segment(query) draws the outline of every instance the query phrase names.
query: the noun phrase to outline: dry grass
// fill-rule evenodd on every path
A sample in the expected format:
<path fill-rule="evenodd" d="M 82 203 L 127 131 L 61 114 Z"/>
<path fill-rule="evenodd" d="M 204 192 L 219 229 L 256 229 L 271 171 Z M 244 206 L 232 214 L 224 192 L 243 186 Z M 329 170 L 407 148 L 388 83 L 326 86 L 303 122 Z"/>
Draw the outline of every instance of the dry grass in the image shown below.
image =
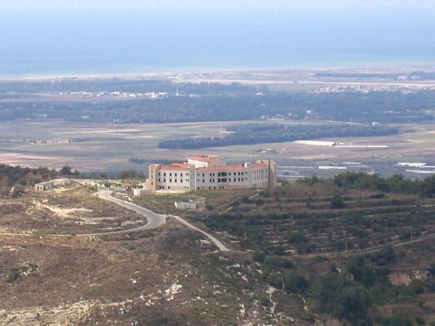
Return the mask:
<path fill-rule="evenodd" d="M 58 234 L 80 234 L 95 233 L 121 229 L 127 229 L 147 223 L 144 217 L 113 203 L 103 201 L 94 196 L 92 190 L 88 187 L 78 186 L 65 191 L 37 192 L 30 190 L 21 198 L 13 199 L 4 199 L 0 201 L 0 211 L 3 215 L 0 219 L 0 230 L 4 233 L 23 233 L 43 235 Z"/>

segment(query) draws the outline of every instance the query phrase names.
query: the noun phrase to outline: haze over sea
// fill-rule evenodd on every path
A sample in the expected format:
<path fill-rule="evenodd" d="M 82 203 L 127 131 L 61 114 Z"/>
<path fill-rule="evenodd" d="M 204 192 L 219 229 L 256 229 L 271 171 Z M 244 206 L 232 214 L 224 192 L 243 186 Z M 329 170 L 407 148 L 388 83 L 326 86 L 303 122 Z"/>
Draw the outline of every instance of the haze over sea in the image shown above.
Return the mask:
<path fill-rule="evenodd" d="M 84 5 L 75 7 L 49 6 L 46 1 L 42 9 L 0 5 L 0 77 L 41 76 L 138 73 L 169 71 L 267 69 L 287 69 L 303 67 L 424 65 L 435 66 L 435 4 L 422 1 L 406 5 L 406 1 L 396 0 L 402 5 L 394 5 L 394 1 L 386 1 L 389 5 L 364 5 L 357 1 L 352 5 L 341 6 L 339 1 L 329 1 L 329 5 L 315 5 L 313 1 L 299 2 L 299 6 L 282 3 L 278 6 L 249 5 L 228 7 L 205 6 L 193 7 L 171 6 L 171 2 L 167 0 L 165 6 L 152 5 L 118 6 L 104 6 L 88 8 Z"/>

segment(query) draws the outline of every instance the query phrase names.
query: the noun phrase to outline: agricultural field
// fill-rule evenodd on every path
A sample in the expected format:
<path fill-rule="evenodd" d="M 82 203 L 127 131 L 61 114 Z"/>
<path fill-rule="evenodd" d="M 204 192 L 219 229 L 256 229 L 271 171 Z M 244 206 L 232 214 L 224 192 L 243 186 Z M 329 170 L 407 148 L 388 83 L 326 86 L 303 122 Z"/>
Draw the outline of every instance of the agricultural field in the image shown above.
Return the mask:
<path fill-rule="evenodd" d="M 45 166 L 59 169 L 67 163 L 82 172 L 109 172 L 130 169 L 147 172 L 148 164 L 157 160 L 179 161 L 198 154 L 217 155 L 231 164 L 268 158 L 275 160 L 280 165 L 300 165 L 304 166 L 325 165 L 347 161 L 358 161 L 378 169 L 388 168 L 395 172 L 391 166 L 397 162 L 432 162 L 435 148 L 432 125 L 419 125 L 397 126 L 401 132 L 392 136 L 320 139 L 326 141 L 361 145 L 361 147 L 338 147 L 316 146 L 290 142 L 208 148 L 197 150 L 157 149 L 158 141 L 167 139 L 210 136 L 219 137 L 227 125 L 232 125 L 238 122 L 208 123 L 149 124 L 90 124 L 48 120 L 49 121 L 17 121 L 0 124 L 0 143 L 2 147 L 0 154 L 1 161 L 6 164 L 36 167 Z M 144 164 L 131 163 L 130 158 L 145 160 Z M 370 148 L 365 146 L 388 146 L 383 148 Z M 296 122 L 285 122 L 291 124 Z"/>
<path fill-rule="evenodd" d="M 433 178 L 424 182 L 407 180 L 400 176 L 383 179 L 361 173 L 355 174 L 349 173 L 325 181 L 316 177 L 291 184 L 287 183 L 272 191 L 200 192 L 177 197 L 181 200 L 202 200 L 198 210 L 182 211 L 178 213 L 203 229 L 208 230 L 226 242 L 233 251 L 252 253 L 252 260 L 258 263 L 262 281 L 284 292 L 296 294 L 304 298 L 305 305 L 303 319 L 321 318 L 322 312 L 337 317 L 336 325 L 351 325 L 368 322 L 368 318 L 379 325 L 389 325 L 390 320 L 400 320 L 399 325 L 409 322 L 432 325 L 435 312 L 433 278 L 435 274 L 435 264 L 432 257 L 435 249 L 435 202 L 433 198 Z M 166 211 L 167 198 L 157 197 L 139 200 L 143 205 Z M 170 200 L 178 200 L 174 195 Z"/>
<path fill-rule="evenodd" d="M 212 230 L 229 233 L 234 241 L 238 242 L 245 248 L 256 250 L 266 243 L 273 244 L 275 252 L 295 254 L 327 255 L 346 252 L 350 254 L 368 251 L 390 244 L 396 244 L 402 241 L 419 241 L 423 239 L 435 237 L 435 200 L 427 198 L 423 199 L 416 195 L 411 195 L 355 190 L 340 192 L 333 188 L 323 185 L 309 187 L 303 184 L 297 184 L 290 187 L 283 187 L 273 192 L 266 191 L 250 197 L 246 196 L 240 200 L 231 201 L 223 212 L 211 214 L 204 223 Z"/>

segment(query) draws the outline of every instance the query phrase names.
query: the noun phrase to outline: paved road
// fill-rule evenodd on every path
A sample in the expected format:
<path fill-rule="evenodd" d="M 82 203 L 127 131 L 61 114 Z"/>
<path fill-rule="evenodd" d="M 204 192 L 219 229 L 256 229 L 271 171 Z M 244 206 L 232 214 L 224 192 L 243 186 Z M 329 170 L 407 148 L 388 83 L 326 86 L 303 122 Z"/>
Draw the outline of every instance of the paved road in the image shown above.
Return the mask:
<path fill-rule="evenodd" d="M 106 200 L 111 201 L 121 206 L 125 207 L 145 216 L 148 220 L 148 223 L 144 226 L 140 226 L 140 227 L 123 231 L 115 231 L 112 233 L 126 232 L 130 232 L 134 231 L 151 229 L 159 226 L 165 223 L 168 216 L 155 213 L 147 209 L 127 201 L 121 200 L 110 196 L 110 191 L 106 190 L 102 190 L 95 194 L 100 198 Z M 190 228 L 203 234 L 209 238 L 211 242 L 217 246 L 221 251 L 230 251 L 224 244 L 214 237 L 200 229 L 196 227 L 180 217 L 175 215 L 169 215 L 181 223 Z"/>
<path fill-rule="evenodd" d="M 110 191 L 106 190 L 102 190 L 95 194 L 100 198 L 106 200 L 111 201 L 121 206 L 125 207 L 145 216 L 148 220 L 148 222 L 145 226 L 141 226 L 137 228 L 132 229 L 123 231 L 114 231 L 117 232 L 130 232 L 134 231 L 151 229 L 160 226 L 166 222 L 166 215 L 163 215 L 152 212 L 152 211 L 127 201 L 121 200 L 110 196 Z M 196 227 L 180 217 L 175 215 L 169 215 L 181 223 L 190 228 L 203 234 L 210 239 L 210 241 L 218 247 L 222 251 L 230 251 L 224 244 L 214 237 L 200 229 Z"/>
<path fill-rule="evenodd" d="M 169 215 L 188 227 L 201 233 L 208 237 L 212 243 L 216 245 L 221 251 L 230 251 L 225 245 L 214 237 L 200 229 L 196 227 L 180 217 L 175 215 Z"/>
<path fill-rule="evenodd" d="M 109 201 L 113 202 L 128 209 L 135 211 L 135 212 L 144 216 L 147 218 L 147 224 L 136 228 L 125 230 L 109 232 L 112 233 L 118 233 L 125 232 L 123 233 L 138 231 L 143 230 L 147 230 L 155 228 L 165 224 L 166 220 L 166 215 L 159 214 L 130 202 L 115 198 L 110 196 L 111 191 L 107 190 L 102 190 L 94 194 L 100 198 Z M 108 234 L 107 232 L 103 234 Z"/>

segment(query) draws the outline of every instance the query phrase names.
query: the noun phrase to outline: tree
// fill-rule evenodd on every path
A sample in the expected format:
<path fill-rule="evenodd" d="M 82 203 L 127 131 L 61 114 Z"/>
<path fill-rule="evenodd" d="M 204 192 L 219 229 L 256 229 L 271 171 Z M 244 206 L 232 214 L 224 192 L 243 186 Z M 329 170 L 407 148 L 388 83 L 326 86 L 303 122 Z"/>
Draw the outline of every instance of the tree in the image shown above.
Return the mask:
<path fill-rule="evenodd" d="M 304 276 L 298 275 L 297 271 L 292 271 L 288 273 L 287 273 L 284 278 L 284 285 L 285 283 L 286 290 L 293 292 L 300 292 L 304 293 L 307 289 L 309 285 L 308 281 L 307 280 Z"/>
<path fill-rule="evenodd" d="M 336 194 L 332 197 L 331 202 L 331 208 L 336 209 L 341 209 L 345 207 L 345 204 L 343 198 L 339 195 Z"/>
<path fill-rule="evenodd" d="M 361 322 L 366 325 L 371 323 L 368 316 L 368 309 L 372 306 L 372 301 L 365 288 L 359 284 L 348 279 L 342 275 L 330 274 L 320 280 L 320 293 L 319 297 L 322 311 L 331 313 L 337 317 L 346 319 L 356 324 Z"/>
<path fill-rule="evenodd" d="M 59 172 L 59 174 L 64 175 L 68 175 L 68 176 L 73 174 L 72 171 L 72 167 L 68 165 L 64 165 L 66 166 L 63 166 Z"/>
<path fill-rule="evenodd" d="M 416 324 L 415 320 L 409 316 L 407 315 L 401 314 L 401 315 L 385 317 L 381 319 L 380 325 L 385 326 L 415 326 Z"/>
<path fill-rule="evenodd" d="M 432 276 L 435 276 L 435 263 L 432 263 L 428 269 L 428 270 Z"/>
<path fill-rule="evenodd" d="M 17 197 L 21 197 L 24 192 L 24 188 L 21 186 L 17 186 L 19 185 L 15 186 L 12 192 L 12 196 L 16 198 Z"/>
<path fill-rule="evenodd" d="M 305 235 L 303 231 L 299 230 L 298 231 L 292 232 L 288 235 L 288 242 L 294 244 L 298 245 L 309 242 L 309 240 Z"/>

